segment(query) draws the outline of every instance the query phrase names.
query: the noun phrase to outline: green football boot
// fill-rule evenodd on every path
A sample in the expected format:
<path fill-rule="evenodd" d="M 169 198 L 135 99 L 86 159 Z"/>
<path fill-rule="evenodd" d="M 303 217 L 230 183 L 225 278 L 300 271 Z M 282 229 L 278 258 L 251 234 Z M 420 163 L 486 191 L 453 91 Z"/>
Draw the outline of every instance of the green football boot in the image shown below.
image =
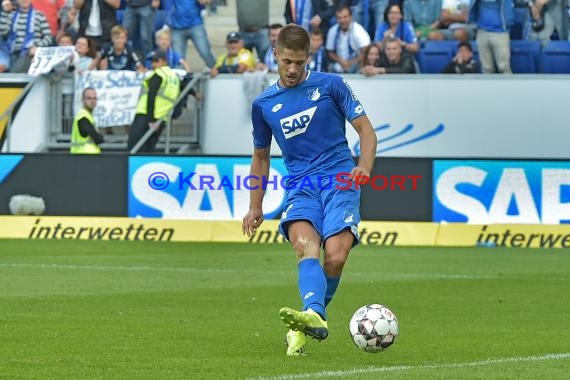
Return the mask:
<path fill-rule="evenodd" d="M 320 315 L 310 309 L 306 311 L 299 311 L 286 307 L 284 307 L 279 311 L 280 317 L 286 326 L 292 330 L 302 332 L 318 340 L 325 340 L 328 336 L 328 326 L 326 321 L 322 319 Z"/>
<path fill-rule="evenodd" d="M 306 355 L 305 351 L 305 347 L 306 337 L 304 333 L 299 331 L 289 330 L 286 336 L 287 356 L 304 356 Z"/>

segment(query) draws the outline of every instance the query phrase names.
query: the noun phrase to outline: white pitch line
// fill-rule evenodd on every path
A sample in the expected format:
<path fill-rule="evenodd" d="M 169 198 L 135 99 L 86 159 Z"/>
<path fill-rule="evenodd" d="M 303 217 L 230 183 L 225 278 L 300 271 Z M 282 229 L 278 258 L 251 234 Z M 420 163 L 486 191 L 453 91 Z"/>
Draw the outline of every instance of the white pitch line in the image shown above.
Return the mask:
<path fill-rule="evenodd" d="M 36 264 L 14 263 L 0 263 L 0 268 L 4 267 L 11 268 L 27 268 L 50 269 L 88 270 L 115 271 L 158 271 L 193 272 L 237 272 L 237 270 L 229 269 L 208 268 L 168 267 L 137 266 L 113 266 L 91 265 L 56 264 Z"/>
<path fill-rule="evenodd" d="M 441 368 L 459 368 L 478 367 L 505 363 L 543 361 L 552 360 L 562 360 L 570 358 L 570 352 L 566 353 L 549 354 L 538 356 L 508 357 L 506 358 L 488 359 L 480 361 L 457 363 L 450 363 L 410 366 L 406 365 L 385 367 L 370 367 L 359 369 L 354 369 L 343 371 L 324 371 L 312 373 L 296 374 L 283 375 L 274 377 L 260 377 L 254 379 L 258 380 L 279 380 L 300 379 L 311 378 L 334 377 L 341 377 L 362 374 L 366 374 L 388 372 L 394 372 L 410 370 L 438 369 Z"/>
<path fill-rule="evenodd" d="M 131 266 L 86 265 L 64 264 L 57 264 L 39 263 L 35 264 L 19 263 L 0 263 L 0 268 L 27 268 L 50 269 L 89 270 L 114 271 L 159 271 L 182 272 L 201 272 L 208 273 L 212 272 L 229 273 L 252 273 L 275 274 L 294 274 L 294 271 L 262 271 L 238 269 L 204 268 L 176 267 Z M 496 276 L 480 275 L 447 274 L 421 273 L 386 273 L 381 276 L 385 279 L 430 279 L 459 280 L 465 279 L 469 280 L 492 279 L 499 278 Z M 344 276 L 370 276 L 370 273 L 347 272 Z"/>
<path fill-rule="evenodd" d="M 382 277 L 390 278 L 392 276 L 403 279 L 407 278 L 416 279 L 420 279 L 424 278 L 429 279 L 435 278 L 433 279 L 495 279 L 499 276 L 483 275 L 474 275 L 452 274 L 442 274 L 420 273 L 398 274 L 387 274 L 382 274 Z M 369 276 L 369 273 L 347 273 L 347 275 Z"/>

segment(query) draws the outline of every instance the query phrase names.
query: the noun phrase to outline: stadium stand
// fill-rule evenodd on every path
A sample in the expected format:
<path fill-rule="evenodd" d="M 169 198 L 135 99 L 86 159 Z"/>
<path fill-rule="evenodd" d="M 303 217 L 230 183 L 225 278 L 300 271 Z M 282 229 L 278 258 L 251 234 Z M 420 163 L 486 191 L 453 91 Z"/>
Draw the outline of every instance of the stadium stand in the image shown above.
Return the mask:
<path fill-rule="evenodd" d="M 552 74 L 570 74 L 570 41 L 549 41 L 547 45 L 542 50 L 541 54 L 542 72 Z"/>
<path fill-rule="evenodd" d="M 540 41 L 520 40 L 511 40 L 511 68 L 513 73 L 532 74 L 540 72 L 539 67 L 541 46 Z"/>
<path fill-rule="evenodd" d="M 420 66 L 420 73 L 441 73 L 443 69 L 446 65 L 454 56 L 456 54 L 458 42 L 454 40 L 447 41 L 426 41 L 418 53 L 418 62 Z"/>
<path fill-rule="evenodd" d="M 570 73 L 570 41 L 551 41 L 543 50 L 539 41 L 521 40 L 511 40 L 511 65 L 513 73 L 522 74 L 551 73 Z M 418 54 L 418 62 L 420 66 L 421 73 L 440 73 L 443 68 L 456 54 L 458 41 L 426 41 Z M 475 60 L 479 61 L 478 50 L 476 41 L 471 41 Z"/>

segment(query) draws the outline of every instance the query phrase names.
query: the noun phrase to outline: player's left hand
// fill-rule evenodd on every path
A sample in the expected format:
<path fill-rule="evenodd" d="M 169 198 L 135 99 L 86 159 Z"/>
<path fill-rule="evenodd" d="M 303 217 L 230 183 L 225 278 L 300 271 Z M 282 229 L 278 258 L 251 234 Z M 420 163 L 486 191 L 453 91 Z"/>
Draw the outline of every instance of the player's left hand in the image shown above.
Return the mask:
<path fill-rule="evenodd" d="M 360 166 L 355 166 L 351 171 L 349 175 L 349 179 L 358 184 L 365 184 L 369 182 L 370 178 L 370 169 L 365 168 Z"/>
<path fill-rule="evenodd" d="M 249 211 L 243 219 L 242 226 L 242 230 L 243 234 L 245 234 L 249 237 L 254 235 L 258 227 L 262 224 L 264 219 L 262 210 L 250 209 Z"/>

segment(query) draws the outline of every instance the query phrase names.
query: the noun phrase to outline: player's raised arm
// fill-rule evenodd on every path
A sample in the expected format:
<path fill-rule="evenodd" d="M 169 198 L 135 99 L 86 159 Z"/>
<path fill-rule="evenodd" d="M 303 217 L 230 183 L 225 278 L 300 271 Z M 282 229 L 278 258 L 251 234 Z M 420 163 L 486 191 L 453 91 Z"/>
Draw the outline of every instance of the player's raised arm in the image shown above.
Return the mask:
<path fill-rule="evenodd" d="M 248 182 L 250 190 L 250 201 L 249 210 L 242 222 L 242 232 L 249 237 L 254 234 L 263 221 L 262 203 L 265 192 L 265 187 L 263 179 L 268 177 L 269 173 L 270 157 L 270 147 L 264 148 L 254 148 L 250 170 L 250 178 Z"/>
<path fill-rule="evenodd" d="M 367 115 L 363 115 L 352 119 L 351 124 L 358 134 L 360 139 L 361 152 L 357 166 L 351 171 L 350 178 L 354 178 L 356 176 L 369 176 L 371 175 L 376 155 L 377 147 L 377 138 L 373 127 Z"/>

